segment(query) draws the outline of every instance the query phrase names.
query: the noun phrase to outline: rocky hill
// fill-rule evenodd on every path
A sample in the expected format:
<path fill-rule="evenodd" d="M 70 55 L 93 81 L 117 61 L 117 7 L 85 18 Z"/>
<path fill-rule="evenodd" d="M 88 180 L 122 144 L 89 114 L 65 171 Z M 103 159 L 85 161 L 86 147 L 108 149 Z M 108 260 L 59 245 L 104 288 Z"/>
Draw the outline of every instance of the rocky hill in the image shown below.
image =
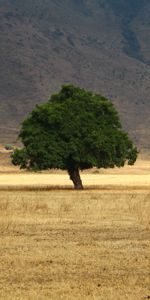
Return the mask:
<path fill-rule="evenodd" d="M 110 98 L 118 108 L 125 128 L 134 139 L 138 146 L 144 151 L 150 151 L 150 135 L 149 131 L 150 123 L 150 42 L 149 34 L 150 28 L 150 0 L 144 0 L 62 0 L 0 0 L 0 125 L 0 143 L 15 141 L 20 123 L 28 112 L 38 103 L 47 101 L 51 93 L 59 89 L 60 85 L 64 83 L 73 83 L 101 93 Z"/>

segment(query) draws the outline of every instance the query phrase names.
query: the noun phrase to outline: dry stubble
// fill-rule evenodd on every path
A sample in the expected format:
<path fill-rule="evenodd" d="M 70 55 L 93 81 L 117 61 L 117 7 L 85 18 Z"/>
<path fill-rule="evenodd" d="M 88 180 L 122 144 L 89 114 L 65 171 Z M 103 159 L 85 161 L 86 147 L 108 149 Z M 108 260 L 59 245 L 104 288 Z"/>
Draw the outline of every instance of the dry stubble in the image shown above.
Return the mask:
<path fill-rule="evenodd" d="M 60 191 L 6 192 L 0 191 L 0 299 L 13 299 L 17 300 L 34 299 L 116 299 L 143 299 L 150 295 L 149 284 L 149 233 L 150 225 L 148 216 L 150 195 L 149 191 L 140 191 L 116 192 L 86 191 L 80 192 Z"/>

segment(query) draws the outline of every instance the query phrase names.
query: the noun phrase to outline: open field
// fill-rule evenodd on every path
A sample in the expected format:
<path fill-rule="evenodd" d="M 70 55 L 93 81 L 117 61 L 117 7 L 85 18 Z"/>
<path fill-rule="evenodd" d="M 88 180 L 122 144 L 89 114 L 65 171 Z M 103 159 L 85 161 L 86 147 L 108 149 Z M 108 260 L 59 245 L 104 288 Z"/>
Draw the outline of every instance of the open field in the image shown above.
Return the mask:
<path fill-rule="evenodd" d="M 42 174 L 26 173 L 21 174 L 0 174 L 0 190 L 21 189 L 34 189 L 36 190 L 43 189 L 47 190 L 52 189 L 65 188 L 63 189 L 69 188 L 73 188 L 72 182 L 67 174 Z M 85 188 L 91 188 L 112 189 L 132 189 L 150 189 L 150 175 L 115 175 L 117 174 L 112 175 L 108 174 L 109 175 L 103 174 L 81 174 L 82 180 Z"/>
<path fill-rule="evenodd" d="M 131 299 L 135 300 L 146 299 L 150 296 L 150 231 L 150 220 L 149 216 L 150 206 L 150 190 L 141 190 L 143 191 L 125 190 L 121 192 L 117 191 L 87 190 L 80 192 L 71 190 L 31 191 L 0 191 L 0 299 L 12 300 L 41 299 L 88 299 L 109 300 Z"/>
<path fill-rule="evenodd" d="M 72 184 L 66 172 L 54 171 L 34 174 L 18 170 L 11 166 L 7 157 L 0 166 L 0 299 L 11 300 L 41 300 L 45 299 L 82 300 L 132 300 L 149 299 L 150 295 L 150 161 L 144 161 L 138 160 L 134 167 L 110 170 L 98 170 L 94 169 L 81 174 L 85 187 L 85 191 L 73 191 Z"/>

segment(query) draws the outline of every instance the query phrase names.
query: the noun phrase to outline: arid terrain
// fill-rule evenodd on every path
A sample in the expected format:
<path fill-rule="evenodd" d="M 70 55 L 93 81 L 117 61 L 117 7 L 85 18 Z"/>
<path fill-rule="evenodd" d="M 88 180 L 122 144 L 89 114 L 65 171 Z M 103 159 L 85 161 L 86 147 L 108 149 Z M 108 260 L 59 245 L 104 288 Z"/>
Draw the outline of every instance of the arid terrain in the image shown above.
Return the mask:
<path fill-rule="evenodd" d="M 50 299 L 54 300 L 61 299 L 77 299 L 120 300 L 125 299 L 134 300 L 149 299 L 150 293 L 150 197 L 150 161 L 138 160 L 134 167 L 128 167 L 118 170 L 93 170 L 85 172 L 81 175 L 85 186 L 85 191 L 74 191 L 67 175 L 63 172 L 57 171 L 36 174 L 20 171 L 11 166 L 7 154 L 1 164 L 0 187 L 0 299 L 12 300 L 43 299 Z"/>
<path fill-rule="evenodd" d="M 0 300 L 139 300 L 150 299 L 150 132 L 149 128 L 150 120 L 150 41 L 149 37 L 150 21 L 150 1 L 146 0 L 62 0 L 38 0 L 34 1 L 8 0 L 0 0 L 0 143 Z M 66 171 L 50 170 L 34 173 L 19 169 L 11 164 L 11 151 L 5 150 L 21 146 L 21 141 L 17 139 L 21 124 L 35 105 L 48 101 L 51 95 L 59 90 L 61 85 L 70 83 L 103 95 L 112 101 L 116 107 L 123 127 L 129 134 L 139 151 L 139 157 L 135 165 L 117 169 L 91 169 L 80 173 L 85 190 L 75 191 Z"/>
<path fill-rule="evenodd" d="M 150 116 L 150 85 L 150 41 L 149 37 L 150 25 L 150 0 L 106 0 L 65 0 L 61 1 L 55 0 L 38 0 L 34 1 L 8 0 L 0 0 L 0 116 L 0 143 L 14 143 L 17 137 L 20 124 L 35 105 L 48 101 L 51 94 L 59 90 L 62 84 L 72 83 L 104 95 L 113 101 L 119 112 L 124 127 L 130 134 L 137 146 L 144 151 L 150 150 L 150 136 L 149 132 Z"/>
<path fill-rule="evenodd" d="M 93 190 L 80 192 L 61 190 L 51 191 L 0 191 L 0 253 L 1 257 L 0 264 L 0 299 L 91 299 L 140 299 L 147 299 L 150 294 L 149 286 L 150 280 L 149 274 L 150 244 L 150 225 L 149 221 L 150 197 L 150 191 L 127 191 L 121 192 Z"/>

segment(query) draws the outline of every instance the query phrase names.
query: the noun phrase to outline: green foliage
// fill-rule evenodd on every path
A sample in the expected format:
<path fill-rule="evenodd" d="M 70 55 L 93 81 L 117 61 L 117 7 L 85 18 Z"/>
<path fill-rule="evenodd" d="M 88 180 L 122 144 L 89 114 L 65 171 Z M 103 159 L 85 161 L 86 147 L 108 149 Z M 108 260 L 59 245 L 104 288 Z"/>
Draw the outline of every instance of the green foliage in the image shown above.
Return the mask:
<path fill-rule="evenodd" d="M 85 169 L 95 167 L 102 168 L 115 167 L 123 167 L 126 161 L 130 164 L 134 163 L 137 157 L 137 150 L 128 136 L 123 130 L 121 126 L 118 114 L 112 102 L 100 95 L 91 93 L 72 85 L 64 85 L 58 94 L 53 95 L 48 103 L 36 107 L 22 124 L 22 128 L 19 136 L 25 147 L 20 150 L 16 149 L 12 156 L 12 161 L 15 165 L 19 165 L 23 168 L 35 170 L 41 170 L 53 168 L 57 168 L 65 170 L 76 169 Z"/>
<path fill-rule="evenodd" d="M 13 146 L 11 144 L 7 144 L 4 146 L 6 150 L 13 150 Z"/>

